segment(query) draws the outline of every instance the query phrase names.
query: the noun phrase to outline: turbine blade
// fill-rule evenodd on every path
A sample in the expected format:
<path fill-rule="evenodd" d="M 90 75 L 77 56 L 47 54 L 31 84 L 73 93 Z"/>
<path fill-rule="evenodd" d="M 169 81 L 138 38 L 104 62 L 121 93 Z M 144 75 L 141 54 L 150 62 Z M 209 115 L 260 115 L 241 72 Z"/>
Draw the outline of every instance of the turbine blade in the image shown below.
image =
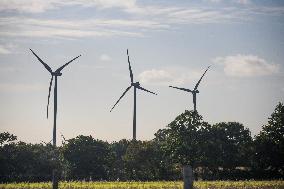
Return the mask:
<path fill-rule="evenodd" d="M 49 90 L 48 97 L 47 110 L 47 120 L 48 118 L 48 109 L 49 105 L 50 95 L 52 84 L 53 80 L 53 76 L 52 76 L 50 81 Z"/>
<path fill-rule="evenodd" d="M 198 87 L 202 79 L 206 73 L 207 71 L 210 67 L 209 65 L 208 67 L 203 74 L 195 86 L 194 90 L 196 90 Z"/>
<path fill-rule="evenodd" d="M 132 86 L 130 86 L 127 88 L 126 89 L 121 96 L 114 105 L 111 109 L 110 112 L 111 112 L 118 103 L 123 97 Z"/>
<path fill-rule="evenodd" d="M 184 88 L 177 87 L 171 86 L 169 86 L 169 87 L 181 90 L 188 92 L 192 92 L 192 90 Z"/>
<path fill-rule="evenodd" d="M 75 60 L 81 56 L 80 54 L 79 56 L 78 56 L 74 58 L 68 62 L 66 63 L 55 71 L 55 72 L 59 73 L 62 69 Z"/>
<path fill-rule="evenodd" d="M 43 63 L 43 59 L 42 61 L 40 57 L 39 59 L 39 56 L 35 53 L 34 52 L 31 48 L 30 50 L 34 55 L 34 56 L 38 57 L 37 58 L 49 72 L 52 73 L 52 69 L 44 62 Z"/>
<path fill-rule="evenodd" d="M 129 69 L 130 75 L 131 83 L 133 83 L 133 74 L 130 62 L 128 51 L 128 50 L 127 48 L 127 53 L 128 59 Z"/>
<path fill-rule="evenodd" d="M 137 88 L 145 91 L 153 94 L 157 95 L 157 94 L 146 89 L 140 86 L 137 86 Z"/>

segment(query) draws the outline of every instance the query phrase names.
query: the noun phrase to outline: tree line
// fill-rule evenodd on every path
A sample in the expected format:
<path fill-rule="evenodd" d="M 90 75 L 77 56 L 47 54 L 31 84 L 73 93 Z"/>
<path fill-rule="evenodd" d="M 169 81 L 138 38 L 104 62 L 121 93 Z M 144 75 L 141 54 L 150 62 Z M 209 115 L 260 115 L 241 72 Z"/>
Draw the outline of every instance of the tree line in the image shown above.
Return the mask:
<path fill-rule="evenodd" d="M 204 121 L 201 115 L 193 111 L 186 111 L 178 116 L 163 129 L 158 130 L 155 134 L 155 138 L 149 141 L 129 140 L 123 139 L 119 141 L 110 143 L 88 136 L 81 135 L 71 139 L 64 140 L 61 146 L 55 148 L 49 143 L 32 144 L 18 141 L 16 136 L 7 132 L 0 133 L 0 182 L 25 181 L 49 181 L 52 177 L 52 171 L 55 167 L 59 170 L 61 179 L 66 180 L 118 180 L 122 181 L 131 180 L 149 181 L 156 180 L 176 180 L 181 179 L 181 169 L 183 165 L 191 165 L 194 170 L 195 179 L 212 180 L 266 179 L 284 179 L 284 104 L 279 103 L 269 118 L 267 123 L 256 136 L 252 137 L 249 129 L 237 122 L 220 122 L 212 125 Z"/>

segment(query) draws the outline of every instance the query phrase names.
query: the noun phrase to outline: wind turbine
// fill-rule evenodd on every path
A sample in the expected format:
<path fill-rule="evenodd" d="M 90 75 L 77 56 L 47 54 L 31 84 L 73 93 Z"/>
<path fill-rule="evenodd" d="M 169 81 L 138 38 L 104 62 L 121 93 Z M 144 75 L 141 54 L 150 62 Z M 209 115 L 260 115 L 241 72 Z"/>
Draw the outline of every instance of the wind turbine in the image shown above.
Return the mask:
<path fill-rule="evenodd" d="M 57 109 L 57 77 L 62 75 L 61 71 L 69 64 L 82 55 L 80 55 L 74 58 L 57 69 L 58 70 L 52 71 L 52 70 L 37 54 L 36 55 L 32 49 L 29 50 L 33 53 L 33 54 L 42 64 L 48 71 L 51 75 L 51 78 L 49 88 L 48 96 L 47 111 L 47 119 L 48 117 L 48 110 L 50 95 L 50 94 L 54 76 L 55 77 L 54 92 L 54 113 L 53 132 L 53 146 L 56 147 L 56 127 Z M 57 169 L 53 170 L 53 189 L 57 189 L 58 187 L 58 182 L 56 174 L 56 170 Z"/>
<path fill-rule="evenodd" d="M 130 86 L 126 88 L 126 89 L 111 109 L 110 112 L 114 109 L 114 108 L 119 102 L 128 91 L 133 87 L 134 89 L 134 103 L 133 120 L 133 140 L 136 140 L 136 90 L 139 89 L 153 94 L 157 95 L 157 94 L 146 89 L 142 87 L 141 87 L 139 82 L 134 82 L 133 79 L 133 74 L 132 69 L 130 63 L 128 51 L 128 48 L 127 50 L 128 62 L 130 77 Z"/>
<path fill-rule="evenodd" d="M 193 97 L 194 111 L 195 113 L 196 111 L 196 94 L 199 93 L 199 90 L 197 89 L 202 79 L 206 73 L 207 71 L 210 67 L 209 65 L 208 67 L 203 74 L 199 80 L 196 84 L 193 90 L 188 89 L 184 88 L 177 87 L 171 86 L 169 86 L 169 87 L 181 90 L 192 93 Z"/>

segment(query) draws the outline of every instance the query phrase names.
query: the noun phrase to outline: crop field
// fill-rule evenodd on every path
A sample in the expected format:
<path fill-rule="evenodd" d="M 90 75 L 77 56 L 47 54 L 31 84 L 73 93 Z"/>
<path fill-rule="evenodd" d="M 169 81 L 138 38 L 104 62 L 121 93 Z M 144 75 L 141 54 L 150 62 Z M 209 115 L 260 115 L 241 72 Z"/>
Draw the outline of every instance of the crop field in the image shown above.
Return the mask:
<path fill-rule="evenodd" d="M 59 187 L 61 189 L 182 189 L 182 182 L 161 181 L 157 182 L 60 182 Z M 284 189 L 284 181 L 198 181 L 194 183 L 194 189 L 254 189 Z M 0 189 L 51 189 L 51 182 L 42 182 L 40 183 L 18 183 L 0 184 Z"/>

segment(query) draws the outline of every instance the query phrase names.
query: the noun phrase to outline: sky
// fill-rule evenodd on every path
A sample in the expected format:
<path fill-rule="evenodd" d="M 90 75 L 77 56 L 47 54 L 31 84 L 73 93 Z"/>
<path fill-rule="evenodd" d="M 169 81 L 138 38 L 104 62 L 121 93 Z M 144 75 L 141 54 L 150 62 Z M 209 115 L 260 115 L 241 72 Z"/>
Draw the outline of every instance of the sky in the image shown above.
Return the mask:
<path fill-rule="evenodd" d="M 54 70 L 78 55 L 83 55 L 62 70 L 62 76 L 58 77 L 58 101 L 57 138 L 59 145 L 63 135 L 67 139 L 82 135 L 91 135 L 95 138 L 110 141 L 117 141 L 124 138 L 132 139 L 133 93 L 133 88 L 129 91 L 111 113 L 111 108 L 130 83 L 126 51 L 128 48 L 135 81 L 139 81 L 143 87 L 157 93 L 157 96 L 143 91 L 137 91 L 137 140 L 148 140 L 153 138 L 158 129 L 162 129 L 184 111 L 193 109 L 192 94 L 167 87 L 171 85 L 192 89 L 207 67 L 211 66 L 199 86 L 200 92 L 197 96 L 197 110 L 204 120 L 212 124 L 220 122 L 238 121 L 251 130 L 252 136 L 258 134 L 277 104 L 284 101 L 284 34 L 284 0 L 178 0 L 174 1 L 158 0 L 72 0 L 0 0 L 0 132 L 7 131 L 16 135 L 19 140 L 33 143 L 48 142 L 52 139 L 53 115 L 46 119 L 46 108 L 50 74 L 30 52 L 29 47 Z M 53 111 L 53 91 L 49 110 L 51 116 Z"/>

